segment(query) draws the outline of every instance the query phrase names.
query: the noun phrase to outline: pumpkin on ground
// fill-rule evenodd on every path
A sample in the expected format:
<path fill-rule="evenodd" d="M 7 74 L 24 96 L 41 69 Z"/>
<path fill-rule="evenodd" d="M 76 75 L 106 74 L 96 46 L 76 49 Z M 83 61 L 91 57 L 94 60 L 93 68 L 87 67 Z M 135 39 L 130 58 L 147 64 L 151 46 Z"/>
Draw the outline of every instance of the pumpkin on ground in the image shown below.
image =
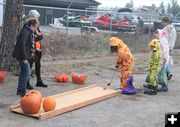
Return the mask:
<path fill-rule="evenodd" d="M 67 83 L 68 81 L 68 75 L 66 74 L 67 75 L 63 75 L 63 79 L 64 83 Z"/>
<path fill-rule="evenodd" d="M 51 111 L 55 109 L 56 105 L 56 100 L 52 97 L 48 97 L 44 99 L 43 102 L 43 108 L 45 112 Z"/>
<path fill-rule="evenodd" d="M 3 83 L 7 74 L 7 72 L 5 71 L 0 71 L 0 83 Z"/>
<path fill-rule="evenodd" d="M 66 74 L 57 74 L 55 77 L 56 81 L 62 83 L 68 83 L 68 75 Z"/>
<path fill-rule="evenodd" d="M 20 102 L 20 106 L 23 112 L 29 114 L 34 114 L 39 112 L 41 105 L 41 101 L 37 95 L 36 94 L 32 94 L 28 93 L 23 97 L 21 98 Z"/>
<path fill-rule="evenodd" d="M 71 75 L 72 80 L 73 84 L 84 85 L 85 82 L 87 78 L 87 76 L 83 75 L 75 74 L 77 73 L 72 72 Z"/>

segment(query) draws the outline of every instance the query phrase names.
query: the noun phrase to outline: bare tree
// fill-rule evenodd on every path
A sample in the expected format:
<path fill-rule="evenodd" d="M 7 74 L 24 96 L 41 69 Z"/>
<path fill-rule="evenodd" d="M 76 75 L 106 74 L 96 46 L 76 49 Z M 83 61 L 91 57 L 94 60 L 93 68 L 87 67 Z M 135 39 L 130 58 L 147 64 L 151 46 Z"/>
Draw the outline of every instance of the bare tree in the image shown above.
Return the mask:
<path fill-rule="evenodd" d="M 14 63 L 14 59 L 12 58 L 12 54 L 17 38 L 18 35 L 22 25 L 22 20 L 23 4 L 24 0 L 6 0 L 5 14 L 3 24 L 3 31 L 1 40 L 0 45 L 0 69 L 9 70 L 13 64 Z"/>

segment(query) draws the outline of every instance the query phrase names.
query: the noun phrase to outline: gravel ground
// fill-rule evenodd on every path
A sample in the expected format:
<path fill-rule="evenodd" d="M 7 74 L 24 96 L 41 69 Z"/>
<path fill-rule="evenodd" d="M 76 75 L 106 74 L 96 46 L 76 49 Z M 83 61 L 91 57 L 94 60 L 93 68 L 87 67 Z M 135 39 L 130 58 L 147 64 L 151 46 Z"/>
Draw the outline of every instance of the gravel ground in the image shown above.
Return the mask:
<path fill-rule="evenodd" d="M 9 73 L 5 83 L 0 85 L 0 127 L 33 127 L 31 126 L 40 127 L 106 127 L 163 127 L 165 123 L 165 113 L 170 112 L 176 112 L 180 111 L 180 87 L 179 83 L 180 81 L 179 76 L 180 64 L 179 59 L 180 61 L 179 53 L 180 55 L 180 50 L 176 50 L 173 54 L 175 64 L 173 68 L 173 77 L 169 84 L 169 92 L 165 93 L 159 93 L 155 96 L 149 96 L 143 94 L 142 84 L 144 83 L 145 78 L 147 74 L 148 62 L 148 54 L 143 53 L 134 55 L 136 62 L 134 70 L 134 85 L 138 88 L 138 92 L 135 96 L 121 95 L 113 98 L 76 110 L 44 120 L 38 120 L 34 118 L 29 117 L 13 113 L 9 111 L 10 106 L 19 103 L 19 96 L 16 95 L 17 81 L 18 77 L 13 75 L 14 74 Z M 104 86 L 110 81 L 112 74 L 114 70 L 115 58 L 110 56 L 105 57 L 89 59 L 71 59 L 49 58 L 43 59 L 42 64 L 42 73 L 43 81 L 50 87 L 46 88 L 39 88 L 35 87 L 35 89 L 39 89 L 42 93 L 44 97 L 83 87 L 94 84 L 94 83 L 100 86 Z M 54 79 L 55 74 L 67 72 L 69 75 L 72 71 L 88 75 L 88 80 L 84 86 L 80 86 L 74 85 L 70 82 L 68 84 L 64 84 L 56 83 Z M 112 84 L 111 88 L 117 88 L 119 83 L 119 79 L 118 74 L 116 74 Z M 35 83 L 35 78 L 31 78 L 31 84 L 34 85 Z"/>

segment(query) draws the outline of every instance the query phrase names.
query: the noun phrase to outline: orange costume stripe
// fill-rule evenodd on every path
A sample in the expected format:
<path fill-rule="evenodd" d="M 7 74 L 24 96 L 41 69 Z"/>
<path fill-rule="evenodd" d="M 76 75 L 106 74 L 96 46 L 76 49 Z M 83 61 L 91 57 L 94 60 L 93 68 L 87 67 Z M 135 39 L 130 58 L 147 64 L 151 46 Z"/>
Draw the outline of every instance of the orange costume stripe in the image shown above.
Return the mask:
<path fill-rule="evenodd" d="M 120 66 L 120 79 L 121 85 L 120 83 L 120 88 L 123 89 L 127 86 L 127 82 L 126 82 L 129 77 L 130 76 L 131 76 L 133 69 L 134 62 L 134 58 L 131 52 L 126 44 L 123 44 L 125 43 L 121 40 L 115 37 L 111 37 L 110 40 L 110 46 L 117 46 L 118 48 L 116 56 L 117 56 L 117 64 L 121 65 Z"/>

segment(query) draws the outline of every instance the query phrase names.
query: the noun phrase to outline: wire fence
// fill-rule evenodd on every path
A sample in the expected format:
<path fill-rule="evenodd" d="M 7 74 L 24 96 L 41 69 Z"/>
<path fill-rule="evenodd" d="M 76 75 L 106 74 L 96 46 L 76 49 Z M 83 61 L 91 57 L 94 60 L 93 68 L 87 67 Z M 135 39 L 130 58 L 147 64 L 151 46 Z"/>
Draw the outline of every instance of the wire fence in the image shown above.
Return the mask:
<path fill-rule="evenodd" d="M 41 24 L 40 28 L 44 35 L 44 39 L 42 41 L 43 48 L 44 52 L 43 53 L 50 56 L 55 57 L 88 57 L 93 56 L 91 57 L 98 56 L 107 55 L 109 51 L 109 37 L 114 36 L 121 38 L 130 48 L 132 52 L 138 52 L 147 50 L 147 45 L 150 41 L 151 35 L 154 30 L 162 27 L 160 17 L 157 12 L 153 11 L 149 12 L 141 11 L 136 11 L 122 12 L 119 8 L 109 9 L 101 9 L 94 7 L 86 8 L 85 10 L 75 9 L 70 9 L 70 4 L 68 8 L 61 8 L 40 6 L 24 5 L 24 22 L 27 17 L 30 9 L 35 9 L 41 14 L 40 19 L 40 24 Z M 178 24 L 180 18 L 177 15 L 176 20 L 177 27 L 180 27 Z"/>

